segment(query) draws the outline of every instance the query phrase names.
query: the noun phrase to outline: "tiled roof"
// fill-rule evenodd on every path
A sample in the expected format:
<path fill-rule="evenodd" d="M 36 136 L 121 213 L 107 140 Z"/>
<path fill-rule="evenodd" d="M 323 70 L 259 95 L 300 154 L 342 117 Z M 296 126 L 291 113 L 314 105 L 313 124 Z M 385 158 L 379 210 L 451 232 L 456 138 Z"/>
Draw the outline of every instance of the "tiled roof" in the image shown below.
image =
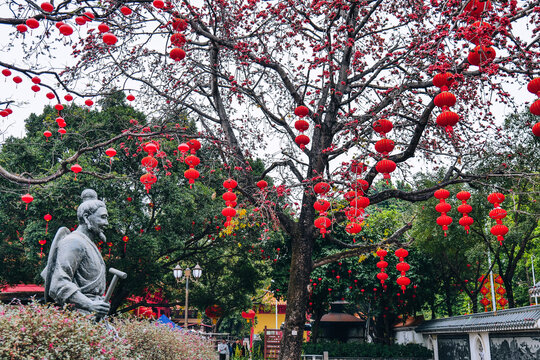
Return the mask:
<path fill-rule="evenodd" d="M 415 330 L 416 332 L 432 334 L 443 333 L 493 332 L 514 331 L 540 329 L 540 305 L 532 306 L 502 310 L 495 312 L 486 312 L 427 321 L 420 325 Z"/>

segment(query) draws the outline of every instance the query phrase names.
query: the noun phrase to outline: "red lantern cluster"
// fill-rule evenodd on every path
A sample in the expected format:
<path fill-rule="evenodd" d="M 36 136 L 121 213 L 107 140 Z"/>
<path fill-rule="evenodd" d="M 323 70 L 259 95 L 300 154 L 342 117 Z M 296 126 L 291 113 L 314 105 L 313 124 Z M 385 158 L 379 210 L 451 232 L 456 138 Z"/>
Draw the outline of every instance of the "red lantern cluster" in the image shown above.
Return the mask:
<path fill-rule="evenodd" d="M 496 52 L 492 45 L 491 37 L 494 31 L 494 27 L 488 23 L 482 21 L 481 18 L 484 14 L 492 8 L 490 0 L 472 0 L 465 6 L 464 11 L 477 21 L 476 21 L 466 28 L 465 38 L 476 46 L 470 52 L 467 59 L 470 64 L 476 66 L 480 66 L 485 63 L 489 63 L 493 61 L 496 55 Z"/>
<path fill-rule="evenodd" d="M 183 48 L 186 42 L 185 36 L 181 32 L 187 29 L 188 24 L 186 20 L 177 18 L 172 20 L 172 26 L 174 31 L 177 31 L 171 37 L 171 43 L 174 47 L 169 54 L 170 58 L 176 61 L 180 61 L 185 58 L 186 54 L 185 50 Z"/>
<path fill-rule="evenodd" d="M 46 243 L 47 241 L 44 239 L 39 240 L 38 242 L 40 245 L 40 259 L 43 255 L 43 247 Z"/>
<path fill-rule="evenodd" d="M 528 91 L 539 97 L 536 101 L 533 102 L 530 107 L 530 111 L 533 115 L 540 116 L 540 76 L 539 78 L 535 78 L 529 82 L 527 87 Z M 536 137 L 540 137 L 540 122 L 537 122 L 532 128 L 532 132 Z"/>
<path fill-rule="evenodd" d="M 434 86 L 439 87 L 441 91 L 434 99 L 434 104 L 443 111 L 437 116 L 436 121 L 437 124 L 445 129 L 448 135 L 451 136 L 453 132 L 453 128 L 459 121 L 459 115 L 448 109 L 456 104 L 456 98 L 454 94 L 448 91 L 450 86 L 454 81 L 453 74 L 446 72 L 448 73 L 440 73 L 434 76 L 433 81 Z"/>
<path fill-rule="evenodd" d="M 327 216 L 327 211 L 330 206 L 329 202 L 323 199 L 318 199 L 314 204 L 315 210 L 319 211 L 319 217 L 314 221 L 314 225 L 319 229 L 322 236 L 324 238 L 328 228 L 331 226 L 331 220 Z M 325 182 L 318 182 L 313 188 L 315 193 L 323 197 L 331 188 L 329 184 Z"/>
<path fill-rule="evenodd" d="M 437 219 L 437 224 L 441 226 L 444 232 L 444 236 L 448 236 L 447 235 L 448 226 L 452 223 L 452 218 L 446 214 L 451 210 L 451 205 L 445 201 L 450 195 L 449 191 L 445 189 L 440 189 L 434 192 L 434 197 L 439 199 L 439 204 L 436 205 L 435 210 L 441 214 Z"/>
<path fill-rule="evenodd" d="M 379 263 L 378 261 L 377 263 L 377 267 L 381 270 L 380 271 L 377 275 L 377 279 L 380 280 L 381 284 L 384 285 L 385 280 L 389 279 L 388 278 L 388 274 L 386 273 L 386 269 L 388 266 L 388 264 L 384 259 L 387 254 L 387 251 L 383 249 L 379 249 L 376 253 L 376 254 L 380 259 Z"/>
<path fill-rule="evenodd" d="M 222 215 L 227 218 L 223 226 L 228 227 L 231 225 L 231 221 L 234 216 L 236 216 L 236 212 L 235 208 L 237 204 L 236 200 L 237 198 L 236 194 L 234 194 L 233 189 L 237 187 L 237 182 L 233 179 L 230 178 L 224 181 L 223 185 L 227 190 L 222 197 L 225 202 L 226 207 L 222 211 Z"/>
<path fill-rule="evenodd" d="M 200 159 L 195 155 L 197 151 L 201 148 L 201 144 L 197 139 L 192 139 L 187 142 L 190 152 L 189 156 L 185 157 L 184 162 L 190 167 L 184 173 L 184 175 L 188 180 L 191 189 L 195 181 L 200 175 L 198 171 L 194 168 L 200 163 Z M 179 147 L 179 150 L 182 145 L 182 149 L 185 150 L 182 143 Z"/>
<path fill-rule="evenodd" d="M 491 229 L 491 233 L 496 236 L 501 246 L 504 239 L 504 235 L 510 230 L 506 226 L 502 224 L 502 220 L 507 216 L 507 212 L 499 206 L 505 200 L 505 196 L 501 193 L 496 192 L 490 194 L 487 198 L 490 203 L 494 205 L 494 209 L 490 211 L 489 215 L 492 219 L 496 220 L 496 224 Z"/>
<path fill-rule="evenodd" d="M 154 170 L 158 163 L 158 161 L 154 158 L 154 154 L 159 150 L 159 143 L 155 142 L 156 141 L 152 141 L 144 144 L 143 149 L 148 155 L 142 159 L 141 164 L 145 167 L 146 173 L 140 177 L 140 181 L 144 184 L 148 194 L 152 186 L 157 180 L 155 173 L 154 175 Z"/>
<path fill-rule="evenodd" d="M 471 205 L 467 204 L 467 200 L 470 199 L 470 193 L 466 191 L 461 191 L 455 195 L 458 200 L 462 201 L 462 204 L 456 209 L 462 214 L 462 218 L 459 220 L 459 224 L 464 227 L 464 229 L 468 235 L 470 227 L 474 222 L 473 218 L 467 215 L 472 211 Z"/>
<path fill-rule="evenodd" d="M 310 143 L 310 138 L 306 135 L 302 133 L 309 129 L 309 123 L 304 119 L 309 113 L 309 109 L 305 106 L 301 105 L 296 108 L 294 112 L 300 119 L 295 122 L 295 127 L 301 134 L 296 137 L 295 140 L 296 144 L 304 151 L 306 145 Z"/>
<path fill-rule="evenodd" d="M 395 145 L 393 141 L 386 138 L 386 134 L 390 132 L 393 128 L 392 122 L 386 119 L 381 119 L 374 122 L 372 126 L 373 130 L 383 137 L 383 138 L 376 143 L 375 148 L 382 155 L 382 159 L 376 165 L 376 170 L 383 175 L 386 180 L 387 184 L 389 183 L 390 175 L 396 169 L 396 165 L 394 161 L 388 159 L 389 152 L 393 150 Z"/>
<path fill-rule="evenodd" d="M 410 265 L 404 261 L 404 258 L 408 256 L 408 252 L 406 249 L 400 248 L 395 251 L 395 255 L 399 258 L 400 262 L 396 265 L 396 269 L 401 273 L 401 275 L 396 281 L 398 285 L 400 285 L 401 288 L 404 294 L 406 287 L 410 284 L 410 280 L 406 275 L 406 271 L 410 270 Z"/>

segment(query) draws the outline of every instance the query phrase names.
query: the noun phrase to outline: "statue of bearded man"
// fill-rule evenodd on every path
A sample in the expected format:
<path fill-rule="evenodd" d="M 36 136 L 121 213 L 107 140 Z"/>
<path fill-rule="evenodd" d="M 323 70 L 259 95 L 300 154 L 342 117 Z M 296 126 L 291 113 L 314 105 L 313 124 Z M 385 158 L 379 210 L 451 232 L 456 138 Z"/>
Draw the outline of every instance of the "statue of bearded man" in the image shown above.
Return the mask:
<path fill-rule="evenodd" d="M 97 198 L 97 193 L 93 190 L 87 189 L 82 192 L 82 201 L 77 210 L 79 225 L 75 231 L 71 232 L 65 227 L 59 229 L 53 241 L 46 266 L 41 275 L 45 281 L 45 301 L 52 300 L 61 305 L 66 304 L 72 304 L 75 308 L 84 313 L 93 313 L 100 317 L 107 315 L 111 305 L 103 300 L 106 286 L 106 267 L 100 252 L 94 241 L 107 241 L 103 231 L 108 224 L 108 215 L 105 203 Z"/>

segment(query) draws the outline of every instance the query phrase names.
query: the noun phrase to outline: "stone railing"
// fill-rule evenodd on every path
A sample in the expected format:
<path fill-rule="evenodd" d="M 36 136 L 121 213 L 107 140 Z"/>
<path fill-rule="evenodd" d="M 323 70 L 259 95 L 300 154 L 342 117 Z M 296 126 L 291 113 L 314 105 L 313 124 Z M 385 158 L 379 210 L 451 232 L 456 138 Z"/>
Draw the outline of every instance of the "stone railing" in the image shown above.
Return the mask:
<path fill-rule="evenodd" d="M 310 354 L 302 355 L 302 360 L 427 360 L 429 359 L 421 358 L 413 358 L 409 357 L 405 358 L 394 358 L 368 357 L 329 357 L 328 352 L 324 352 L 323 355 L 312 355 Z"/>

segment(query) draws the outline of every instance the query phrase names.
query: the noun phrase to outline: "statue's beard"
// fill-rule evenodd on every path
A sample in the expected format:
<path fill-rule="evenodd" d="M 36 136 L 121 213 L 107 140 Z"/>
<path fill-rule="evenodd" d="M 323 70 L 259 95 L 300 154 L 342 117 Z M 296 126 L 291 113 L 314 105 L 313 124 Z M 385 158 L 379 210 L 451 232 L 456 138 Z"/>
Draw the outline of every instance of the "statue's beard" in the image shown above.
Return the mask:
<path fill-rule="evenodd" d="M 106 242 L 106 237 L 103 231 L 100 230 L 99 227 L 96 227 L 90 224 L 87 225 L 89 226 L 87 226 L 90 233 L 91 233 L 98 238 L 99 241 Z"/>

